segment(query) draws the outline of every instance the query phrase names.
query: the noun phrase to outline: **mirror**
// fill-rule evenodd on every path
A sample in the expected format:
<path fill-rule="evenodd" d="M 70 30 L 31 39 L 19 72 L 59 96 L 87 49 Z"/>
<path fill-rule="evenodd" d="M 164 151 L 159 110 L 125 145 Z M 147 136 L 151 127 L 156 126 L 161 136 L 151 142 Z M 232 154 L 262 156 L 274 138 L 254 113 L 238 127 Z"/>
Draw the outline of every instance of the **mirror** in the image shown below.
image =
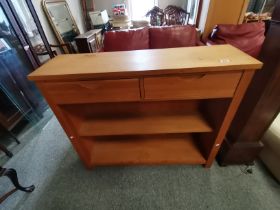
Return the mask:
<path fill-rule="evenodd" d="M 43 0 L 42 2 L 44 11 L 53 29 L 60 44 L 64 44 L 71 43 L 73 42 L 75 37 L 80 34 L 80 32 L 68 6 L 67 2 L 64 0 Z M 69 49 L 66 47 L 62 47 L 65 52 L 65 53 L 69 53 Z"/>

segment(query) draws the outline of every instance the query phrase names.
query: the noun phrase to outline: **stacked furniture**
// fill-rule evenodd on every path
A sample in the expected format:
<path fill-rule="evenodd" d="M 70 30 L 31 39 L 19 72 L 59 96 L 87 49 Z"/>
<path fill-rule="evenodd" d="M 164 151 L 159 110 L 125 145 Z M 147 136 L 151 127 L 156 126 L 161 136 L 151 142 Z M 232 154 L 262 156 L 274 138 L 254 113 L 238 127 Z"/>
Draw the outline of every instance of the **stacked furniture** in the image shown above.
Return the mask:
<path fill-rule="evenodd" d="M 254 73 L 254 69 L 258 69 L 262 66 L 260 62 L 239 50 L 229 45 L 207 47 L 192 47 L 149 50 L 140 50 L 121 52 L 111 52 L 92 54 L 62 55 L 55 58 L 30 75 L 30 79 L 36 82 L 64 129 L 81 159 L 87 168 L 101 165 L 140 164 L 204 164 L 207 168 L 211 166 L 238 107 Z"/>
<path fill-rule="evenodd" d="M 83 34 L 77 35 L 79 36 L 75 37 L 75 40 L 78 50 L 79 53 L 90 53 L 99 52 L 102 47 L 102 29 L 93 29 L 95 30 L 91 30 Z"/>

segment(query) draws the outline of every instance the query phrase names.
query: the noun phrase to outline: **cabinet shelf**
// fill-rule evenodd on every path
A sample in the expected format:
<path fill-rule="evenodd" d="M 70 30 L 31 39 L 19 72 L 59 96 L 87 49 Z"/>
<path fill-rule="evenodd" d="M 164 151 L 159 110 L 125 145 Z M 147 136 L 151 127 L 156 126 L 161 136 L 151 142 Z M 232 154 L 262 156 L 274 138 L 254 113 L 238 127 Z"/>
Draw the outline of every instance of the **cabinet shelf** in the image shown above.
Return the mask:
<path fill-rule="evenodd" d="M 136 117 L 129 117 L 105 118 L 95 118 L 84 120 L 80 125 L 78 132 L 80 136 L 95 136 L 118 135 L 131 135 L 154 134 L 183 133 L 204 132 L 210 132 L 213 130 L 210 126 L 199 112 L 194 112 L 186 114 L 178 115 L 168 115 L 164 116 L 156 115 L 144 115 Z"/>
<path fill-rule="evenodd" d="M 92 165 L 98 166 L 99 165 L 119 165 L 123 164 L 127 165 L 134 164 L 195 164 L 204 164 L 206 161 L 196 144 L 191 135 L 185 134 L 180 134 L 172 135 L 156 135 L 134 136 L 105 137 L 91 138 L 85 138 L 81 141 L 87 141 L 91 147 L 90 149 Z"/>

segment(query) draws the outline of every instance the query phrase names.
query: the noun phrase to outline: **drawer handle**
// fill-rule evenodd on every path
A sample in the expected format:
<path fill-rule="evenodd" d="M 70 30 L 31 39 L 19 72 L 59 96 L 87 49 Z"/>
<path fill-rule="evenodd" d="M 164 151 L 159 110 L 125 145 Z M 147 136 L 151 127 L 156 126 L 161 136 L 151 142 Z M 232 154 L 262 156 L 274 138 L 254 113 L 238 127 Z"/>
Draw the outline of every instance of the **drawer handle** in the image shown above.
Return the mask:
<path fill-rule="evenodd" d="M 179 78 L 186 79 L 201 79 L 207 75 L 205 74 L 201 74 L 197 75 L 185 75 L 179 76 Z"/>
<path fill-rule="evenodd" d="M 87 84 L 79 84 L 79 87 L 90 90 L 96 89 L 99 87 L 95 84 L 93 85 Z"/>

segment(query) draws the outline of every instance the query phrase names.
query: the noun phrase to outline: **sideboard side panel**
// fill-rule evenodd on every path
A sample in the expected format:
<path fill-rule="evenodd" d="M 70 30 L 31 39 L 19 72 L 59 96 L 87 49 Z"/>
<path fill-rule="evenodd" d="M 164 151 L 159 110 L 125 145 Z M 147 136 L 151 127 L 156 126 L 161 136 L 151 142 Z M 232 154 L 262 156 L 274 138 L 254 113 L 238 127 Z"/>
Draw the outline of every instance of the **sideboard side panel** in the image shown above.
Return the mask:
<path fill-rule="evenodd" d="M 217 135 L 214 142 L 214 145 L 212 145 L 211 150 L 209 154 L 207 162 L 205 166 L 209 168 L 212 164 L 222 144 L 225 137 L 226 133 L 229 128 L 230 125 L 239 106 L 252 79 L 254 74 L 254 70 L 246 70 L 248 71 L 244 71 L 238 86 L 236 90 L 233 98 L 230 104 L 224 119 Z"/>
<path fill-rule="evenodd" d="M 79 145 L 79 139 L 78 134 L 77 134 L 75 129 L 70 123 L 67 119 L 61 108 L 55 103 L 49 95 L 47 89 L 46 91 L 43 84 L 42 86 L 42 82 L 37 82 L 36 85 L 37 85 L 47 101 L 50 107 L 54 113 L 68 137 L 79 156 L 82 161 L 87 168 L 91 168 L 91 164 L 87 154 L 86 151 L 80 143 Z"/>

